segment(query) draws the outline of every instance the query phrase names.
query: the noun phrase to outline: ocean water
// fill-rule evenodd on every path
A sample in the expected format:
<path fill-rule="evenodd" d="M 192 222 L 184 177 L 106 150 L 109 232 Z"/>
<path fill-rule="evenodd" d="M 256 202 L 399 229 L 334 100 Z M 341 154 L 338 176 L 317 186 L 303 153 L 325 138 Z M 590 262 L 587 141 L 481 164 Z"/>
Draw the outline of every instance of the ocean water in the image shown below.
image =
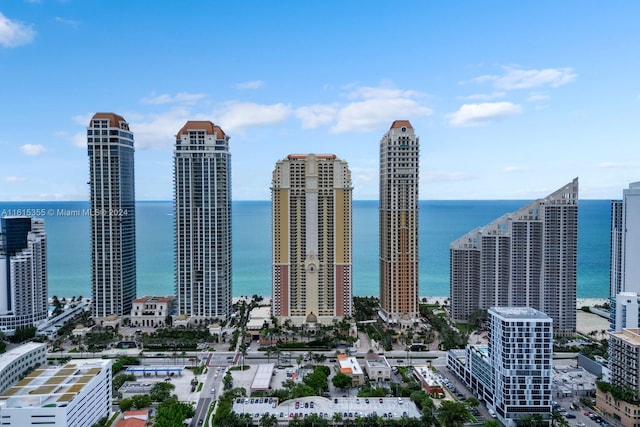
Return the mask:
<path fill-rule="evenodd" d="M 529 202 L 520 200 L 499 201 L 420 201 L 420 296 L 449 296 L 449 243 L 477 227 L 485 225 L 502 215 L 514 211 Z M 91 296 L 89 237 L 90 217 L 62 215 L 61 210 L 77 210 L 88 209 L 88 202 L 0 202 L 0 214 L 11 214 L 16 209 L 37 209 L 45 212 L 45 229 L 48 235 L 49 295 L 67 296 Z M 233 296 L 258 294 L 267 296 L 271 294 L 270 276 L 271 268 L 270 201 L 235 201 L 232 206 L 233 234 Z M 137 226 L 137 295 L 165 295 L 174 294 L 173 206 L 171 201 L 143 201 L 136 204 Z M 579 206 L 578 296 L 586 298 L 608 297 L 609 287 L 609 256 L 610 200 L 581 200 Z M 353 201 L 354 295 L 378 295 L 378 201 Z"/>

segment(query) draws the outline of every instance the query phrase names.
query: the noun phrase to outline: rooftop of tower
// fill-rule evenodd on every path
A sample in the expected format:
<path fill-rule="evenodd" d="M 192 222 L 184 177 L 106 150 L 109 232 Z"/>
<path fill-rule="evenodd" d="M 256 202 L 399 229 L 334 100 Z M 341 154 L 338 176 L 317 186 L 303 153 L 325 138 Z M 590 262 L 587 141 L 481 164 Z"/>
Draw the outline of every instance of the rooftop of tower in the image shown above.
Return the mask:
<path fill-rule="evenodd" d="M 176 136 L 182 135 L 186 133 L 190 130 L 204 130 L 207 134 L 211 134 L 216 135 L 217 138 L 222 139 L 226 137 L 225 133 L 221 128 L 210 121 L 187 121 L 185 125 L 179 130 Z"/>
<path fill-rule="evenodd" d="M 306 159 L 311 154 L 289 154 L 287 157 L 288 160 Z M 335 154 L 313 154 L 316 158 L 321 159 L 335 159 L 337 158 Z"/>
<path fill-rule="evenodd" d="M 409 120 L 395 120 L 392 124 L 390 128 L 391 129 L 396 128 L 400 128 L 405 127 L 410 129 L 414 129 L 413 128 Z"/>
<path fill-rule="evenodd" d="M 127 124 L 127 121 L 121 116 L 117 114 L 110 112 L 96 112 L 90 122 L 90 127 L 93 120 L 98 119 L 109 119 L 111 127 L 120 127 L 120 124 L 123 123 Z M 128 124 L 127 127 L 128 129 Z"/>

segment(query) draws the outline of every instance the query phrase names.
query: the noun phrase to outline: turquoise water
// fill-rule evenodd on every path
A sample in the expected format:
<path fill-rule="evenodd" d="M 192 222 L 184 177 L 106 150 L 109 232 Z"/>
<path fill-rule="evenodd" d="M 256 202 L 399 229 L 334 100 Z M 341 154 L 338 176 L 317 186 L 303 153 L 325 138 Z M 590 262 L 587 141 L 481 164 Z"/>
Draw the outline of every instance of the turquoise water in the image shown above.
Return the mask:
<path fill-rule="evenodd" d="M 420 295 L 425 296 L 445 296 L 449 294 L 449 243 L 475 228 L 487 224 L 505 213 L 512 212 L 529 202 L 519 200 L 500 201 L 420 201 Z M 235 201 L 233 205 L 233 295 L 271 295 L 270 275 L 271 270 L 270 201 Z M 173 207 L 171 201 L 147 201 L 137 203 L 137 259 L 138 295 L 166 295 L 174 293 Z M 48 241 L 49 294 L 63 296 L 90 296 L 89 216 L 48 215 L 44 215 Z M 609 287 L 609 252 L 610 200 L 581 200 L 579 207 L 579 243 L 578 296 L 586 298 L 608 297 Z M 354 295 L 378 295 L 378 201 L 353 201 L 354 275 Z M 0 202 L 0 215 L 10 209 L 42 209 L 46 211 L 88 209 L 88 202 Z"/>

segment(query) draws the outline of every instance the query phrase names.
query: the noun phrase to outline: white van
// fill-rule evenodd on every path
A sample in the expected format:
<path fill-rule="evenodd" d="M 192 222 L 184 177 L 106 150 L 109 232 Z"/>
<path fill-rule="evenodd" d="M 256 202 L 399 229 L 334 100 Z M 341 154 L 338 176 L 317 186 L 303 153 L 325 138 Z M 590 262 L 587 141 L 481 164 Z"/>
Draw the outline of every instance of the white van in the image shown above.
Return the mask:
<path fill-rule="evenodd" d="M 497 417 L 493 409 L 492 408 L 488 408 L 488 411 L 491 416 L 491 417 L 495 418 Z"/>

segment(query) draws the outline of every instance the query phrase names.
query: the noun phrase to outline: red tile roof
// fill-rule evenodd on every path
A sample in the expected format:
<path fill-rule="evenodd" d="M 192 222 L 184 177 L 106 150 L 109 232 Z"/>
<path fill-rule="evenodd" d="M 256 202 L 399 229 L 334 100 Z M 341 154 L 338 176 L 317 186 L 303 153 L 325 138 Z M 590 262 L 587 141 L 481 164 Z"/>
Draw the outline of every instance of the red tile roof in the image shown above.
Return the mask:
<path fill-rule="evenodd" d="M 411 123 L 408 121 L 410 120 L 397 120 L 393 122 L 391 126 L 391 129 L 396 128 L 406 127 L 410 129 L 413 129 Z"/>
<path fill-rule="evenodd" d="M 217 139 L 223 139 L 227 136 L 222 129 L 218 126 L 214 125 L 214 123 L 210 121 L 189 121 L 177 132 L 177 137 L 186 133 L 190 130 L 204 130 L 208 134 L 216 135 Z"/>

